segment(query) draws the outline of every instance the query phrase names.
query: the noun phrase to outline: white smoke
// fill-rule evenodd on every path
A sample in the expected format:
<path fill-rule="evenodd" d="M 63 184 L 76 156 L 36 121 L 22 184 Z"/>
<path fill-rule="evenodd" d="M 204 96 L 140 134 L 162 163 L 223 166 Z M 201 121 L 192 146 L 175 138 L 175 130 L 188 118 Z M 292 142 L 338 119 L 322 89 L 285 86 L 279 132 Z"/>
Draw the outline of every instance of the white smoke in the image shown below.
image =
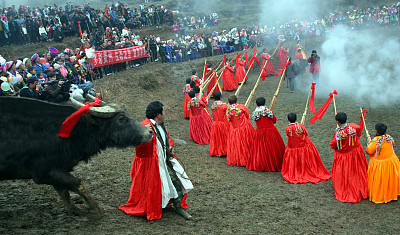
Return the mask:
<path fill-rule="evenodd" d="M 273 24 L 278 21 L 284 24 L 289 21 L 298 19 L 299 20 L 314 18 L 315 17 L 322 14 L 326 14 L 326 9 L 330 9 L 329 6 L 331 5 L 330 1 L 312 0 L 263 0 L 259 2 L 261 2 L 262 12 L 260 22 L 263 24 Z"/>
<path fill-rule="evenodd" d="M 372 107 L 383 105 L 388 106 L 399 103 L 400 99 L 400 66 L 397 65 L 400 60 L 400 46 L 398 38 L 392 37 L 382 33 L 383 29 L 376 31 L 377 30 L 353 31 L 343 26 L 339 26 L 328 34 L 326 41 L 323 43 L 320 54 L 321 58 L 321 72 L 320 77 L 321 85 L 318 89 L 328 94 L 334 88 L 341 94 L 347 95 Z"/>

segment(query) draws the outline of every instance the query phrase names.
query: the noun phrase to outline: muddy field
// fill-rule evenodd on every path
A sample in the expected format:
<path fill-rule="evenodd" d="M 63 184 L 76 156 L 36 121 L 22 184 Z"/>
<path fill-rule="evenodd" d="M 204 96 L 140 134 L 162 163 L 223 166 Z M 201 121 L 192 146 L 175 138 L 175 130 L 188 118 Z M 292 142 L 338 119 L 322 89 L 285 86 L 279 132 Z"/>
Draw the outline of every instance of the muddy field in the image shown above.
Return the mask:
<path fill-rule="evenodd" d="M 188 120 L 183 119 L 183 92 L 184 80 L 189 77 L 192 69 L 201 70 L 204 60 L 197 60 L 178 64 L 152 63 L 135 68 L 95 81 L 95 85 L 104 95 L 104 99 L 124 107 L 139 121 L 143 120 L 146 105 L 153 100 L 161 100 L 166 107 L 167 117 L 166 125 L 173 139 L 180 139 L 186 141 L 187 145 L 177 145 L 177 155 L 184 162 L 187 172 L 195 187 L 188 197 L 189 211 L 195 219 L 188 222 L 175 213 L 172 208 L 164 208 L 162 220 L 148 222 L 144 217 L 128 216 L 117 208 L 127 202 L 131 182 L 129 174 L 135 149 L 109 149 L 92 158 L 88 164 L 82 163 L 75 168 L 74 175 L 85 181 L 93 196 L 106 211 L 101 219 L 88 216 L 74 216 L 67 214 L 57 193 L 49 186 L 36 184 L 31 181 L 0 181 L 0 234 L 137 234 L 141 233 L 156 234 L 190 234 L 229 233 L 254 234 L 258 233 L 315 234 L 397 234 L 400 229 L 398 217 L 400 213 L 400 205 L 398 201 L 377 205 L 365 199 L 356 204 L 341 203 L 334 198 L 334 190 L 331 180 L 314 184 L 293 185 L 283 180 L 281 173 L 253 172 L 243 167 L 227 166 L 225 158 L 213 158 L 209 156 L 208 145 L 200 146 L 190 140 Z M 366 121 L 370 134 L 374 133 L 373 128 L 376 122 L 385 122 L 388 126 L 388 132 L 396 140 L 400 140 L 400 133 L 398 116 L 400 105 L 382 108 L 370 108 L 361 100 L 355 100 L 347 96 L 339 94 L 336 98 L 337 109 L 347 113 L 350 122 L 359 123 L 359 107 L 369 108 Z M 274 110 L 278 120 L 276 125 L 286 143 L 284 129 L 287 124 L 286 115 L 290 112 L 296 112 L 300 120 L 305 107 L 311 77 L 308 73 L 298 81 L 298 90 L 294 93 L 290 93 L 285 81 L 279 94 Z M 328 145 L 336 128 L 333 105 L 331 105 L 324 117 L 313 125 L 306 122 L 310 137 L 315 144 L 327 169 L 331 171 L 333 152 Z M 279 78 L 269 77 L 265 81 L 260 83 L 249 109 L 254 110 L 256 97 L 265 96 L 268 105 L 278 85 Z M 250 79 L 244 86 L 239 98 L 239 103 L 245 102 L 254 84 L 260 68 L 256 66 L 250 73 Z M 322 107 L 329 94 L 320 94 L 317 86 L 316 108 Z M 221 55 L 208 60 L 215 64 L 222 59 Z M 74 203 L 84 205 L 77 195 L 73 195 Z M 224 101 L 233 92 L 223 92 Z M 320 41 L 308 46 L 318 49 Z M 366 146 L 366 137 L 362 136 L 361 143 Z M 398 144 L 394 150 L 400 152 Z M 273 63 L 277 68 L 277 58 Z M 307 121 L 312 116 L 308 112 Z M 320 86 L 324 85 L 322 77 Z"/>

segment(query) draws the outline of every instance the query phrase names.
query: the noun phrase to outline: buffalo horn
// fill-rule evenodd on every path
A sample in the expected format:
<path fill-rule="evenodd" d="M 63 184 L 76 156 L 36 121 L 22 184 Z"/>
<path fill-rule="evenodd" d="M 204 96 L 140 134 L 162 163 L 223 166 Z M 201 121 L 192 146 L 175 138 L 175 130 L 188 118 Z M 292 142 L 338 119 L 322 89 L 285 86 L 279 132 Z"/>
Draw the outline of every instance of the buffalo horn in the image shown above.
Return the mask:
<path fill-rule="evenodd" d="M 100 107 L 90 107 L 89 110 L 89 114 L 93 116 L 105 118 L 107 118 L 111 117 L 115 114 L 116 110 L 113 108 L 109 106 L 104 106 Z M 70 100 L 73 105 L 78 108 L 82 107 L 85 105 L 83 104 L 71 97 L 70 96 Z"/>

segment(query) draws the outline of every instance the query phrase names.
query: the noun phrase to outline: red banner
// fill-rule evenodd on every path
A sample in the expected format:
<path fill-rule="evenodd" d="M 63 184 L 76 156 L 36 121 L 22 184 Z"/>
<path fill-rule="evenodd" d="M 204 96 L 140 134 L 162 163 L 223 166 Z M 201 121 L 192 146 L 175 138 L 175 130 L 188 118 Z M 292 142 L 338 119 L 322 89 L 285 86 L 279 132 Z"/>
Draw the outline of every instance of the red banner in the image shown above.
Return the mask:
<path fill-rule="evenodd" d="M 99 67 L 129 61 L 146 57 L 148 57 L 145 47 L 145 45 L 140 45 L 142 46 L 137 46 L 120 49 L 111 50 L 95 51 L 95 57 L 92 59 L 90 61 L 94 67 Z"/>

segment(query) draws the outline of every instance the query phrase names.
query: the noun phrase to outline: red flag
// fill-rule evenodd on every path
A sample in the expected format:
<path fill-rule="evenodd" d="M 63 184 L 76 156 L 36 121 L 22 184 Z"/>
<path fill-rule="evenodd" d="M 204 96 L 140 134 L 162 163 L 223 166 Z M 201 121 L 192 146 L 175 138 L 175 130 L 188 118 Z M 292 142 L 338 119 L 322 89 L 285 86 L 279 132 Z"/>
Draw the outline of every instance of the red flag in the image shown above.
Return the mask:
<path fill-rule="evenodd" d="M 316 113 L 309 121 L 312 124 L 314 124 L 317 119 L 321 120 L 329 106 L 333 98 L 333 95 L 337 95 L 338 94 L 336 90 L 333 91 L 333 92 L 329 94 L 329 98 L 328 99 L 325 103 Z"/>
<path fill-rule="evenodd" d="M 82 37 L 81 26 L 79 20 L 78 22 L 78 26 L 81 39 Z"/>
<path fill-rule="evenodd" d="M 199 38 L 199 29 L 197 29 L 197 38 Z"/>
<path fill-rule="evenodd" d="M 309 103 L 310 110 L 314 115 L 315 113 L 315 107 L 314 103 L 315 95 L 315 87 L 316 83 L 312 83 L 311 90 L 312 88 L 312 93 Z"/>
<path fill-rule="evenodd" d="M 265 80 L 266 76 L 266 68 L 265 66 L 262 70 L 261 77 L 263 82 Z"/>
<path fill-rule="evenodd" d="M 363 117 L 365 117 L 365 114 L 363 113 L 368 113 L 368 109 L 364 109 L 361 114 L 360 117 L 361 118 L 360 123 L 360 128 L 363 129 L 364 125 Z"/>
<path fill-rule="evenodd" d="M 205 82 L 205 77 L 208 66 L 208 64 L 204 64 L 203 71 L 203 82 Z"/>
<path fill-rule="evenodd" d="M 287 66 L 293 63 L 290 61 L 289 61 L 284 64 L 284 68 L 279 71 L 276 75 L 277 78 L 279 74 L 280 76 L 282 74 L 283 76 L 283 71 L 286 70 Z"/>
<path fill-rule="evenodd" d="M 221 65 L 224 66 L 226 65 L 226 61 L 227 53 L 224 54 L 224 59 Z"/>
<path fill-rule="evenodd" d="M 90 103 L 86 102 L 85 105 L 75 112 L 68 117 L 63 123 L 58 133 L 56 134 L 60 137 L 69 138 L 70 134 L 77 122 L 79 120 L 83 113 L 88 113 L 91 106 L 97 106 L 103 101 L 96 97 L 93 103 Z"/>
<path fill-rule="evenodd" d="M 252 58 L 251 56 L 250 63 L 251 65 L 255 59 L 258 65 L 259 64 L 260 64 L 259 60 L 256 55 L 256 49 L 254 46 L 254 54 Z M 265 77 L 264 78 L 265 80 Z"/>
<path fill-rule="evenodd" d="M 249 68 L 250 64 L 249 63 L 247 51 L 246 52 L 245 56 L 246 58 L 246 64 Z"/>
<path fill-rule="evenodd" d="M 312 36 L 310 31 L 308 29 L 308 34 L 310 41 L 312 40 Z"/>

